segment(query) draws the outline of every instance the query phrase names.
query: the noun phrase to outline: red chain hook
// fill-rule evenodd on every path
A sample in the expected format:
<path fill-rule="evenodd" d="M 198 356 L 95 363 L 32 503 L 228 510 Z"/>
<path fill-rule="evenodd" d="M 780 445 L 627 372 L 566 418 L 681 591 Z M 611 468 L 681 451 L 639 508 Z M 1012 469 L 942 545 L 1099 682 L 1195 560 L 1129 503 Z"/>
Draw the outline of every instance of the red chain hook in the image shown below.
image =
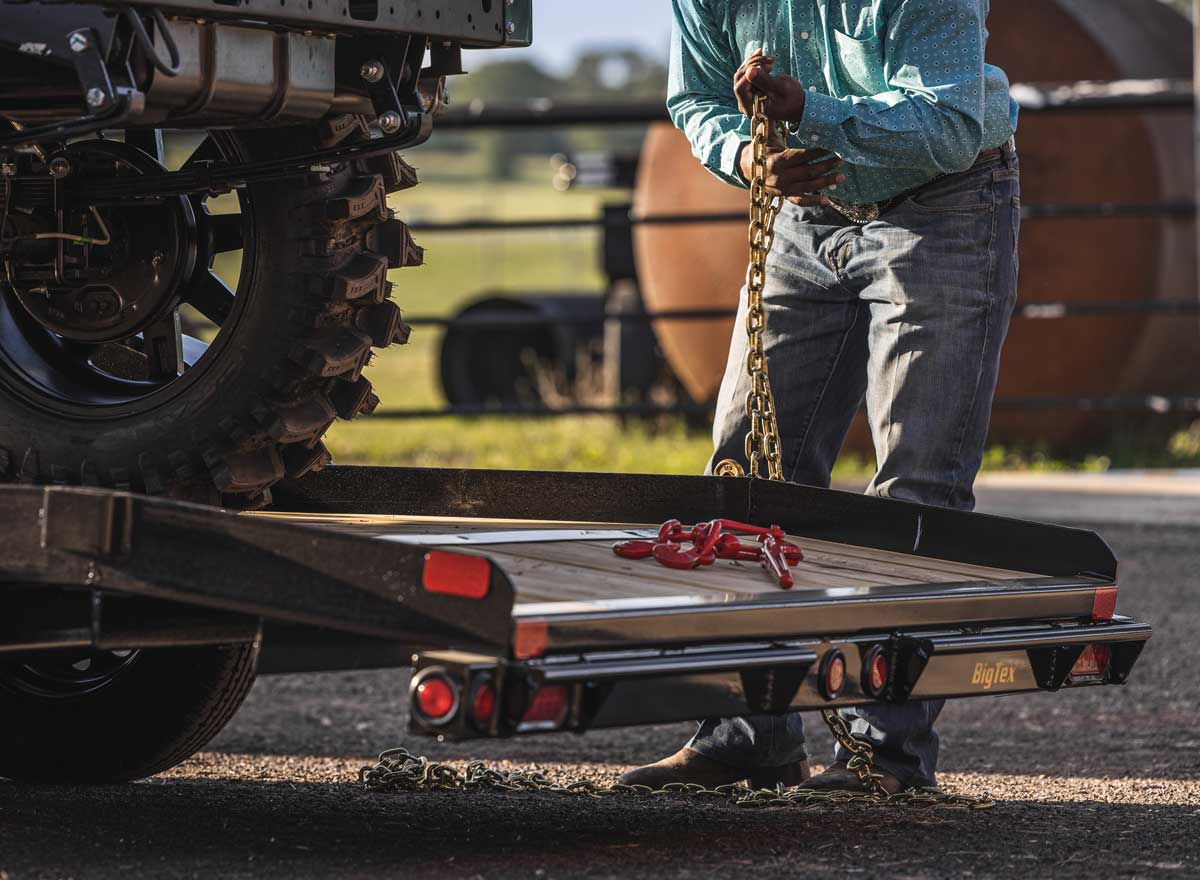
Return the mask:
<path fill-rule="evenodd" d="M 686 528 L 677 520 L 669 520 L 662 525 L 655 540 L 632 540 L 616 543 L 612 548 L 618 556 L 630 559 L 653 558 L 666 567 L 685 570 L 711 565 L 718 559 L 757 561 L 783 589 L 789 589 L 795 584 L 788 567 L 798 564 L 804 557 L 800 547 L 786 539 L 786 534 L 778 525 L 765 528 L 725 519 L 718 519 Z M 752 543 L 743 542 L 741 535 L 751 536 L 757 539 Z"/>

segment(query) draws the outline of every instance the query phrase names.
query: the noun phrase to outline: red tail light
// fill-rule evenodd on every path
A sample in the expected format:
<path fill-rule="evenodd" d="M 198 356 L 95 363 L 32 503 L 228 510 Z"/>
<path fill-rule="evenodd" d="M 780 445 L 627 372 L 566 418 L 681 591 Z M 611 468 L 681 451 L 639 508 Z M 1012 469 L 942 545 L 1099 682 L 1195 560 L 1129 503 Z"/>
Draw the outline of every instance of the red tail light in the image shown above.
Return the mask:
<path fill-rule="evenodd" d="M 880 646 L 876 645 L 870 649 L 864 657 L 862 675 L 862 688 L 868 697 L 880 697 L 887 683 L 889 672 L 889 664 L 886 656 Z"/>
<path fill-rule="evenodd" d="M 538 688 L 521 720 L 522 726 L 530 725 L 542 728 L 556 728 L 562 725 L 566 718 L 569 706 L 569 688 L 564 685 L 549 685 Z"/>
<path fill-rule="evenodd" d="M 1111 659 L 1111 649 L 1109 645 L 1103 644 L 1091 644 L 1086 647 L 1072 668 L 1071 677 L 1085 677 L 1102 675 L 1107 673 Z"/>
<path fill-rule="evenodd" d="M 417 683 L 413 695 L 416 713 L 425 721 L 432 724 L 446 723 L 458 709 L 459 699 L 458 688 L 442 673 L 432 673 L 425 676 Z"/>
<path fill-rule="evenodd" d="M 823 697 L 828 700 L 836 699 L 844 689 L 846 676 L 846 665 L 845 658 L 841 651 L 835 648 L 827 652 L 822 661 L 819 673 L 818 685 Z"/>
<path fill-rule="evenodd" d="M 476 686 L 471 706 L 471 719 L 475 726 L 481 730 L 489 728 L 496 703 L 496 696 L 494 688 L 490 682 L 483 682 Z"/>

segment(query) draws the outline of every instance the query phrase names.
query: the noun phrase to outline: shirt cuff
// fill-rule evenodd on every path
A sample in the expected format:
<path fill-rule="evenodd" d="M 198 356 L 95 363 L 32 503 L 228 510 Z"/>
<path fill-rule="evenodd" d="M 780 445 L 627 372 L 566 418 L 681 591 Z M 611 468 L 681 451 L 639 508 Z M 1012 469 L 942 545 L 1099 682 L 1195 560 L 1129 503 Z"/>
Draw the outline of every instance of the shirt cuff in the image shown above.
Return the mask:
<path fill-rule="evenodd" d="M 719 150 L 717 165 L 714 169 L 721 178 L 734 185 L 747 188 L 748 184 L 742 176 L 738 163 L 739 152 L 742 144 L 750 140 L 748 122 L 743 133 L 739 128 L 725 134 Z"/>
<path fill-rule="evenodd" d="M 831 134 L 850 118 L 851 114 L 847 101 L 817 92 L 810 92 L 806 95 L 804 111 L 800 122 L 795 125 L 794 134 L 801 145 L 806 147 L 823 146 L 828 147 Z"/>

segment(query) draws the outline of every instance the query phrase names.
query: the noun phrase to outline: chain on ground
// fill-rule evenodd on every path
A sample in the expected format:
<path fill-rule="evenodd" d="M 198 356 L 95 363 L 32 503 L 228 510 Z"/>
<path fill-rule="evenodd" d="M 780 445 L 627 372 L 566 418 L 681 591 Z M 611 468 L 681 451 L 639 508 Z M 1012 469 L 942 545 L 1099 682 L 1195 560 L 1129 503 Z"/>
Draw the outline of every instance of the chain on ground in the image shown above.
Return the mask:
<path fill-rule="evenodd" d="M 622 796 L 645 798 L 670 797 L 721 802 L 747 809 L 814 807 L 849 805 L 942 808 L 983 811 L 995 805 L 985 793 L 982 797 L 949 794 L 936 789 L 919 788 L 892 795 L 849 791 L 819 791 L 801 788 L 752 790 L 738 783 L 711 788 L 695 784 L 673 783 L 656 790 L 647 786 L 615 784 L 601 785 L 587 781 L 563 784 L 533 770 L 499 770 L 480 762 L 469 763 L 464 770 L 417 756 L 401 747 L 381 753 L 377 764 L 359 769 L 359 780 L 368 790 L 379 793 L 420 792 L 534 792 L 600 799 Z"/>

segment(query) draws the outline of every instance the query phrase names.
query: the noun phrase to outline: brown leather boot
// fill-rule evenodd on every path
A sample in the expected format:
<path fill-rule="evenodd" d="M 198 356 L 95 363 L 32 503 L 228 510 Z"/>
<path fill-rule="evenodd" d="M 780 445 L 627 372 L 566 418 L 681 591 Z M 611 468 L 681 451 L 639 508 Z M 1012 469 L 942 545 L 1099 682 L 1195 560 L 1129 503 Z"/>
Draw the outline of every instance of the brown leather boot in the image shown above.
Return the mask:
<path fill-rule="evenodd" d="M 821 791 L 846 791 L 860 793 L 866 790 L 856 774 L 848 769 L 844 762 L 835 762 L 824 771 L 808 779 L 803 787 L 807 789 Z M 899 779 L 885 771 L 876 770 L 882 774 L 881 785 L 888 794 L 895 794 L 906 789 Z"/>
<path fill-rule="evenodd" d="M 752 773 L 748 778 L 749 787 L 754 790 L 767 789 L 774 789 L 780 784 L 787 788 L 802 786 L 812 777 L 810 762 L 806 759 L 782 767 L 760 768 Z"/>
<path fill-rule="evenodd" d="M 796 785 L 811 775 L 807 760 L 778 768 L 763 768 L 752 772 L 730 766 L 706 757 L 691 749 L 685 747 L 676 753 L 655 763 L 637 768 L 620 775 L 619 783 L 627 785 L 644 785 L 656 790 L 672 783 L 696 784 L 711 788 L 737 783 L 749 778 L 753 788 L 774 788 L 780 781 L 786 786 Z"/>

